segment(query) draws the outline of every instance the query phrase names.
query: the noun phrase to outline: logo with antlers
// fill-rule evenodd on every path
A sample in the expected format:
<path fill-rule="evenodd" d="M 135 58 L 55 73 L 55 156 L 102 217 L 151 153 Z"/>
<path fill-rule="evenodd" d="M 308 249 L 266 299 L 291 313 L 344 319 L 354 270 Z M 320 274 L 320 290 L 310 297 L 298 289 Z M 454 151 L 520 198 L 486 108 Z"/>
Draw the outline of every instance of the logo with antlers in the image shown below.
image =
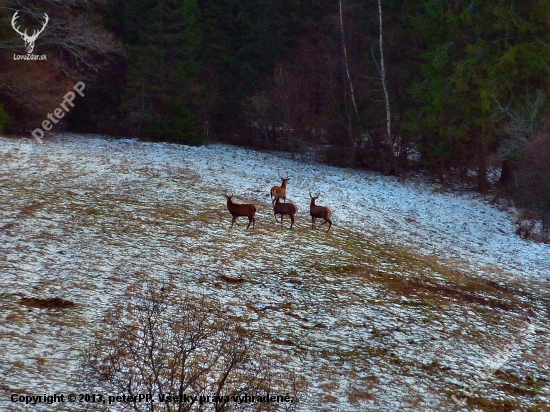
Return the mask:
<path fill-rule="evenodd" d="M 16 11 L 11 21 L 13 29 L 21 36 L 25 43 L 25 47 L 28 55 L 32 53 L 35 45 L 35 42 L 38 37 L 43 31 L 48 23 L 49 19 L 48 14 L 44 13 L 45 20 L 41 29 L 39 30 L 34 30 L 31 36 L 27 35 L 27 29 L 22 33 L 16 25 L 16 21 L 19 17 L 18 15 L 19 11 Z"/>

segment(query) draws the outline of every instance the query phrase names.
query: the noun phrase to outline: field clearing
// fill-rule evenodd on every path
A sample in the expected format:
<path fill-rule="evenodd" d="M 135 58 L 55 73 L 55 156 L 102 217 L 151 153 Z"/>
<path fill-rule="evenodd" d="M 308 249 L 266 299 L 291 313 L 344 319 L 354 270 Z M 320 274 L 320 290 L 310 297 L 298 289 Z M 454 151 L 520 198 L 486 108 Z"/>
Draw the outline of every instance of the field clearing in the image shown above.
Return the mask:
<path fill-rule="evenodd" d="M 392 178 L 287 159 L 284 155 L 257 152 L 221 145 L 197 148 L 75 135 L 59 135 L 39 146 L 17 151 L 17 140 L 0 138 L 0 275 L 3 287 L 0 291 L 0 410 L 29 410 L 8 400 L 12 393 L 36 394 L 75 391 L 71 374 L 77 356 L 104 312 L 133 283 L 150 279 L 179 279 L 172 286 L 190 294 L 203 294 L 218 298 L 235 321 L 263 333 L 263 351 L 280 361 L 280 368 L 292 369 L 306 377 L 311 386 L 300 411 L 350 411 L 549 410 L 550 246 L 521 240 L 514 235 L 513 211 L 502 211 L 478 199 L 442 193 L 425 184 L 398 181 Z M 276 224 L 270 207 L 269 188 L 279 182 L 277 171 L 291 176 L 287 197 L 300 207 L 292 232 Z M 234 191 L 234 201 L 257 203 L 256 229 L 244 231 L 245 217 L 232 230 L 222 191 Z M 334 210 L 333 230 L 310 230 L 308 191 L 322 192 L 317 204 L 330 206 Z M 515 345 L 498 371 L 482 378 L 468 398 L 464 392 L 482 368 L 502 356 L 503 349 L 511 343 Z M 22 303 L 20 299 L 58 297 L 76 303 L 73 308 L 43 309 Z M 451 399 L 453 395 L 468 402 L 462 409 Z M 65 406 L 32 410 L 72 410 Z"/>

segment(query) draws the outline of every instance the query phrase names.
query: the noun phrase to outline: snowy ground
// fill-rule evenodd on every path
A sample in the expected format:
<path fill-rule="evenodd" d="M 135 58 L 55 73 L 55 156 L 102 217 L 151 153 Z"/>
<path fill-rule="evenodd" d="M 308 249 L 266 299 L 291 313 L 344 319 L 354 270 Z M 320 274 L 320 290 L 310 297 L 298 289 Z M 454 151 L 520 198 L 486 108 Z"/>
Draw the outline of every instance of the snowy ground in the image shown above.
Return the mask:
<path fill-rule="evenodd" d="M 60 135 L 39 145 L 17 147 L 17 140 L 0 138 L 0 275 L 3 287 L 0 291 L 0 410 L 31 410 L 8 400 L 11 394 L 66 393 L 74 389 L 69 373 L 93 323 L 132 280 L 178 275 L 181 289 L 214 295 L 249 326 L 266 329 L 272 343 L 264 350 L 286 356 L 286 368 L 298 370 L 312 383 L 302 411 L 334 411 L 461 410 L 451 397 L 467 402 L 463 410 L 549 410 L 550 246 L 522 240 L 514 234 L 514 210 L 502 211 L 480 199 L 444 193 L 427 184 L 405 182 L 368 173 L 290 160 L 285 155 L 249 151 L 221 144 L 198 148 L 84 136 Z M 278 171 L 291 177 L 287 198 L 300 207 L 293 231 L 276 226 L 270 207 L 269 188 L 279 182 Z M 258 204 L 256 229 L 247 231 L 241 225 L 229 230 L 230 219 L 222 193 L 226 189 L 235 193 L 235 200 Z M 334 210 L 333 231 L 310 230 L 308 191 L 321 193 L 318 203 Z M 77 303 L 74 309 L 54 310 L 34 308 L 19 304 L 22 297 L 60 297 Z M 499 371 L 483 374 L 483 367 L 497 364 Z M 244 279 L 238 284 L 226 283 L 224 277 Z"/>

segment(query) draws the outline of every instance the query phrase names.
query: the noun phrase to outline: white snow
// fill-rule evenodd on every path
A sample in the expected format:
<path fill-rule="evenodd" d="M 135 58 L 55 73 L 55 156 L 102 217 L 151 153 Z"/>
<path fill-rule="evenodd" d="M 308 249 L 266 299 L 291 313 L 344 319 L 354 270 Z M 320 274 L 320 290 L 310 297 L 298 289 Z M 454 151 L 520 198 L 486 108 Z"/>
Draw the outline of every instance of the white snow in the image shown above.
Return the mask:
<path fill-rule="evenodd" d="M 538 334 L 520 342 L 502 370 L 521 377 L 529 375 L 539 383 L 537 395 L 514 397 L 522 405 L 535 407 L 550 403 L 550 389 L 543 383 L 541 367 L 548 364 L 548 307 L 550 272 L 550 246 L 523 240 L 515 235 L 515 210 L 503 211 L 476 196 L 440 193 L 434 185 L 289 159 L 285 154 L 260 152 L 224 145 L 197 147 L 64 134 L 20 151 L 15 139 L 0 138 L 0 276 L 3 283 L 0 304 L 0 410 L 29 410 L 8 400 L 11 393 L 37 394 L 74 391 L 69 371 L 88 334 L 85 324 L 100 318 L 101 311 L 121 296 L 129 282 L 149 277 L 165 278 L 176 273 L 183 291 L 215 295 L 233 313 L 268 331 L 272 337 L 292 342 L 292 346 L 272 344 L 270 349 L 287 356 L 287 367 L 306 375 L 312 386 L 302 410 L 354 411 L 359 410 L 459 410 L 447 395 L 470 386 L 475 372 L 498 356 L 499 350 L 521 333 L 528 306 Z M 504 292 L 498 298 L 513 308 L 463 303 L 445 296 L 427 306 L 416 291 L 404 296 L 372 280 L 377 276 L 407 282 L 424 276 L 444 286 L 449 278 L 421 260 L 423 256 L 471 277 L 491 280 L 514 291 L 509 303 Z M 269 188 L 279 183 L 278 171 L 291 177 L 286 198 L 300 207 L 292 232 L 276 224 L 270 207 Z M 230 219 L 222 192 L 227 189 L 235 194 L 234 201 L 258 204 L 255 230 L 245 231 L 242 225 L 229 230 Z M 25 297 L 62 297 L 77 303 L 76 310 L 60 313 L 18 305 L 18 298 Z M 309 192 L 321 192 L 317 203 L 333 209 L 333 229 L 310 230 Z M 494 400 L 511 397 L 491 375 L 475 393 Z M 402 257 L 393 255 L 399 247 L 420 259 L 405 266 Z M 481 290 L 471 294 L 482 302 L 497 298 Z M 237 286 L 220 281 L 221 275 L 246 280 Z"/>

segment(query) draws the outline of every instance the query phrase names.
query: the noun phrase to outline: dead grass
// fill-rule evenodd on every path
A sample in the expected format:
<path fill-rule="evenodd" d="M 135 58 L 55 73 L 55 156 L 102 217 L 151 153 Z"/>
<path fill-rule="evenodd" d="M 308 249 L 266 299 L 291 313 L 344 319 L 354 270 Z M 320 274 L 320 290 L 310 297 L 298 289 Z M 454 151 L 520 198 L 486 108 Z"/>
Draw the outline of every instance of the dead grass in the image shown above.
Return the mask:
<path fill-rule="evenodd" d="M 475 397 L 471 398 L 467 398 L 466 406 L 471 410 L 480 410 L 484 412 L 512 412 L 520 410 L 526 412 L 541 412 L 542 409 L 540 409 L 537 407 L 528 407 L 524 405 L 520 402 L 509 399 L 503 400 L 492 399 L 490 400 L 485 398 L 479 397 Z"/>
<path fill-rule="evenodd" d="M 168 206 L 158 206 L 154 209 L 153 214 L 153 216 L 163 219 L 169 218 L 176 219 L 181 218 L 184 212 L 180 206 L 180 208 Z"/>

